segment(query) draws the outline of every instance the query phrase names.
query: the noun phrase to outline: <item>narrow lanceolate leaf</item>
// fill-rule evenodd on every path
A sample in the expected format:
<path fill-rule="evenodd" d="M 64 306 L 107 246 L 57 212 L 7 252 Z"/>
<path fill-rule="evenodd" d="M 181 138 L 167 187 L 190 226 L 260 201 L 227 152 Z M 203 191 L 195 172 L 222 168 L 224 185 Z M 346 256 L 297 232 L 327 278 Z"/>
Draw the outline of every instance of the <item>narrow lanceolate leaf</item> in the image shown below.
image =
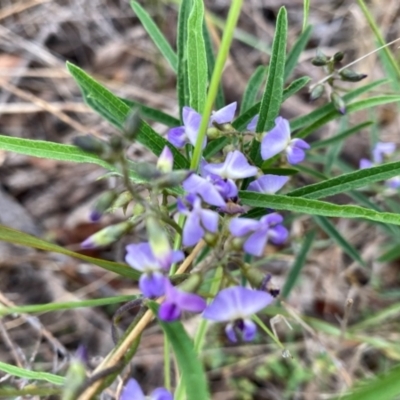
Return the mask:
<path fill-rule="evenodd" d="M 9 375 L 31 380 L 46 381 L 53 384 L 58 385 L 63 385 L 65 381 L 64 377 L 44 372 L 28 370 L 12 365 L 5 363 L 0 361 L 0 371 L 4 372 Z"/>
<path fill-rule="evenodd" d="M 177 72 L 178 59 L 176 54 L 164 36 L 150 16 L 141 6 L 140 4 L 135 1 L 131 1 L 131 6 L 141 22 L 143 26 L 149 35 L 152 39 L 154 43 L 163 55 L 170 65 L 174 72 Z"/>
<path fill-rule="evenodd" d="M 242 99 L 240 113 L 242 114 L 246 111 L 252 106 L 253 106 L 257 99 L 257 96 L 260 90 L 266 76 L 267 67 L 263 66 L 258 66 L 250 78 L 247 85 Z"/>
<path fill-rule="evenodd" d="M 121 130 L 130 111 L 130 107 L 123 101 L 78 67 L 68 62 L 67 67 L 69 71 L 82 91 L 84 98 L 88 105 L 92 108 L 104 118 Z M 148 124 L 143 121 L 136 137 L 137 141 L 145 146 L 157 156 L 161 153 L 162 149 L 168 144 L 174 156 L 174 167 L 177 169 L 183 169 L 187 168 L 189 164 L 185 157 L 173 146 L 167 141 L 153 130 Z"/>
<path fill-rule="evenodd" d="M 187 28 L 188 30 L 187 37 L 187 61 L 190 101 L 190 106 L 200 113 L 203 111 L 206 99 L 208 78 L 207 59 L 204 39 L 203 34 L 204 12 L 204 7 L 203 0 L 193 0 L 193 7 L 189 16 Z"/>
<path fill-rule="evenodd" d="M 274 119 L 278 116 L 282 101 L 286 53 L 287 29 L 287 13 L 285 8 L 281 7 L 278 14 L 275 34 L 272 47 L 272 52 L 268 70 L 268 74 L 265 91 L 264 92 L 259 112 L 259 118 L 256 129 L 256 132 L 264 132 L 270 129 L 274 126 Z"/>
<path fill-rule="evenodd" d="M 309 83 L 311 79 L 310 77 L 305 76 L 297 79 L 292 82 L 288 87 L 284 89 L 282 99 L 282 103 L 292 96 L 304 87 Z"/>
<path fill-rule="evenodd" d="M 330 217 L 353 218 L 362 218 L 373 221 L 391 224 L 400 225 L 400 215 L 392 213 L 382 212 L 378 212 L 357 206 L 351 205 L 338 205 L 322 201 L 303 198 L 292 197 L 280 195 L 271 195 L 245 191 L 240 191 L 239 194 L 242 204 L 252 206 L 250 207 L 271 208 L 277 210 L 283 210 L 313 215 L 318 215 Z"/>
<path fill-rule="evenodd" d="M 289 78 L 296 66 L 298 62 L 299 58 L 301 54 L 305 48 L 308 42 L 312 32 L 312 25 L 308 25 L 303 31 L 294 44 L 292 48 L 289 52 L 286 61 L 285 66 L 284 79 L 285 81 Z"/>
<path fill-rule="evenodd" d="M 226 137 L 221 137 L 210 142 L 206 147 L 203 152 L 203 158 L 208 159 L 220 151 L 224 148 L 230 143 L 230 139 Z"/>
<path fill-rule="evenodd" d="M 178 61 L 177 84 L 177 89 L 178 103 L 181 111 L 185 105 L 186 107 L 189 103 L 189 91 L 188 82 L 187 59 L 186 45 L 187 43 L 187 28 L 189 15 L 192 5 L 191 0 L 182 0 L 180 5 L 178 17 L 177 38 L 177 51 Z"/>
<path fill-rule="evenodd" d="M 211 399 L 208 389 L 207 381 L 202 363 L 196 353 L 191 339 L 188 335 L 180 321 L 170 322 L 165 322 L 159 319 L 158 322 L 166 335 L 173 349 L 180 372 L 182 381 L 186 391 L 186 400 L 207 400 Z M 149 302 L 149 307 L 156 316 L 158 313 L 158 304 L 154 302 Z"/>
<path fill-rule="evenodd" d="M 396 95 L 387 95 L 385 96 L 378 96 L 363 100 L 360 100 L 347 105 L 346 108 L 346 116 L 354 112 L 366 109 L 377 106 L 395 102 L 400 102 L 400 96 Z M 336 118 L 341 115 L 336 110 L 332 110 L 326 114 L 322 117 L 309 126 L 296 133 L 296 138 L 304 138 L 319 128 L 325 125 Z"/>
<path fill-rule="evenodd" d="M 62 254 L 85 261 L 85 262 L 96 265 L 104 269 L 115 273 L 121 276 L 124 276 L 136 280 L 140 277 L 140 274 L 125 264 L 115 262 L 91 257 L 71 251 L 62 247 L 17 230 L 12 229 L 3 225 L 0 225 L 0 240 L 11 243 L 41 250 Z"/>
<path fill-rule="evenodd" d="M 314 216 L 313 218 L 317 223 L 328 235 L 332 239 L 342 248 L 344 252 L 361 265 L 366 267 L 366 264 L 357 251 L 340 233 L 335 227 L 327 218 L 320 216 Z"/>
<path fill-rule="evenodd" d="M 305 236 L 303 243 L 299 252 L 296 256 L 295 261 L 289 273 L 281 293 L 282 299 L 287 299 L 295 285 L 303 267 L 305 266 L 307 255 L 311 248 L 314 240 L 315 235 L 315 231 L 311 231 Z"/>
<path fill-rule="evenodd" d="M 333 104 L 329 103 L 313 111 L 308 114 L 291 120 L 290 124 L 292 131 L 299 129 L 305 126 L 309 126 L 326 115 L 335 110 Z M 344 95 L 343 98 L 346 103 L 349 103 L 361 95 L 381 85 L 389 82 L 389 79 L 382 79 L 367 84 L 359 87 Z"/>
<path fill-rule="evenodd" d="M 400 174 L 400 161 L 397 161 L 348 173 L 317 183 L 305 186 L 301 188 L 291 191 L 288 196 L 302 197 L 316 199 L 334 195 L 340 193 L 342 193 L 359 188 L 378 181 L 389 179 Z"/>
<path fill-rule="evenodd" d="M 313 149 L 326 147 L 335 143 L 340 142 L 352 135 L 367 127 L 372 125 L 374 121 L 367 121 L 362 123 L 361 123 L 351 128 L 347 129 L 342 132 L 338 133 L 338 134 L 327 139 L 317 141 L 310 144 L 311 148 Z"/>

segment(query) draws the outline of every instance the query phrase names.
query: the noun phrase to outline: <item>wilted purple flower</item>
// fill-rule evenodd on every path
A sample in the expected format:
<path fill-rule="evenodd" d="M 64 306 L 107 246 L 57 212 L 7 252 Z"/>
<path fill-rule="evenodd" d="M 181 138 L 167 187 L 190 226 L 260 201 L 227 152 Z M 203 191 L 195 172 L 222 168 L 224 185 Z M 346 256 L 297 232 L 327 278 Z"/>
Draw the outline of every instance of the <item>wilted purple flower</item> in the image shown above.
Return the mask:
<path fill-rule="evenodd" d="M 146 400 L 147 398 L 151 400 L 173 400 L 173 396 L 167 389 L 163 388 L 159 388 L 155 389 L 149 397 L 145 397 L 144 393 L 136 380 L 131 378 L 127 383 L 123 389 L 121 395 L 120 400 Z"/>
<path fill-rule="evenodd" d="M 168 133 L 168 139 L 175 147 L 180 148 L 184 146 L 188 142 L 195 146 L 202 116 L 192 108 L 185 106 L 182 111 L 182 116 L 184 125 L 179 127 L 171 128 Z M 210 127 L 215 122 L 219 124 L 223 124 L 231 122 L 233 120 L 236 109 L 237 103 L 234 102 L 217 111 L 213 112 L 210 118 L 209 125 Z M 203 147 L 205 147 L 207 142 L 206 137 L 203 143 Z"/>
<path fill-rule="evenodd" d="M 224 162 L 215 164 L 208 164 L 203 169 L 209 173 L 222 177 L 220 178 L 236 180 L 237 179 L 242 179 L 246 178 L 251 177 L 257 174 L 257 168 L 250 165 L 245 156 L 244 156 L 240 151 L 236 150 L 228 153 L 226 158 Z"/>
<path fill-rule="evenodd" d="M 268 174 L 262 176 L 256 180 L 250 183 L 247 190 L 257 192 L 268 194 L 273 194 L 280 190 L 284 185 L 288 182 L 289 178 L 288 176 L 281 176 Z"/>
<path fill-rule="evenodd" d="M 169 268 L 172 263 L 181 261 L 184 257 L 183 251 L 171 251 L 170 263 L 167 268 L 164 268 L 162 264 L 156 258 L 151 248 L 150 244 L 146 242 L 135 244 L 131 244 L 126 247 L 127 252 L 125 260 L 132 268 L 142 272 L 142 274 L 139 280 L 139 286 L 142 292 L 145 297 L 153 298 L 161 296 L 164 294 L 165 286 L 165 279 L 164 274 Z"/>
<path fill-rule="evenodd" d="M 391 142 L 377 142 L 375 146 L 372 151 L 372 155 L 373 163 L 376 164 L 381 164 L 384 160 L 384 156 L 389 156 L 395 152 L 396 148 L 396 147 L 395 143 Z"/>
<path fill-rule="evenodd" d="M 181 199 L 178 199 L 178 211 L 182 214 L 186 215 L 186 219 L 184 227 L 183 226 L 182 241 L 184 246 L 192 246 L 198 243 L 205 234 L 207 232 L 215 233 L 218 229 L 219 215 L 215 211 L 201 208 L 201 200 L 197 195 L 190 194 L 183 199 L 187 202 L 187 207 Z"/>
<path fill-rule="evenodd" d="M 244 251 L 255 256 L 261 256 L 269 238 L 274 244 L 282 244 L 287 239 L 288 233 L 287 229 L 282 225 L 283 217 L 275 212 L 262 217 L 260 220 L 256 220 L 247 218 L 236 218 L 231 220 L 229 228 L 231 233 L 234 237 L 245 237 L 245 241 L 243 247 Z"/>
<path fill-rule="evenodd" d="M 205 309 L 206 305 L 206 301 L 198 295 L 192 293 L 188 293 L 180 290 L 174 287 L 167 278 L 165 281 L 165 301 L 161 305 L 159 309 L 159 316 L 161 320 L 168 321 L 172 321 L 177 320 L 180 316 L 182 311 L 187 311 L 195 313 L 201 312 Z"/>
<path fill-rule="evenodd" d="M 261 142 L 261 155 L 264 160 L 270 159 L 282 151 L 286 152 L 287 159 L 290 164 L 297 164 L 303 161 L 305 157 L 305 150 L 311 148 L 304 140 L 295 138 L 291 140 L 291 137 L 289 121 L 279 116 L 275 121 L 275 127 L 270 131 L 266 133 Z"/>
<path fill-rule="evenodd" d="M 219 292 L 214 299 L 211 304 L 207 306 L 203 313 L 203 318 L 219 322 L 231 322 L 226 326 L 225 331 L 230 341 L 234 342 L 238 342 L 238 336 L 245 341 L 250 341 L 254 339 L 256 332 L 256 326 L 254 322 L 249 319 L 249 317 L 266 307 L 273 301 L 273 297 L 268 293 L 261 291 L 248 289 L 241 286 L 237 286 L 224 289 Z"/>

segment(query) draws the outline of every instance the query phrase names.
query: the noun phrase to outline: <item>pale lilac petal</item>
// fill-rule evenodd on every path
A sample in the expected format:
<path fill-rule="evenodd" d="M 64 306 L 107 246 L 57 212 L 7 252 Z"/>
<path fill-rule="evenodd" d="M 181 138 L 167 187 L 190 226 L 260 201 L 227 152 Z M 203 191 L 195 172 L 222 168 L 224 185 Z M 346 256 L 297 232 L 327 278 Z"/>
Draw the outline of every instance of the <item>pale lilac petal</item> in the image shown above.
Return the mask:
<path fill-rule="evenodd" d="M 393 189 L 398 189 L 400 186 L 400 177 L 398 176 L 389 179 L 385 181 L 385 184 L 389 187 Z"/>
<path fill-rule="evenodd" d="M 127 252 L 125 260 L 131 267 L 139 271 L 150 271 L 160 269 L 161 266 L 154 256 L 150 246 L 148 242 L 143 242 L 136 244 L 131 244 L 126 247 Z"/>
<path fill-rule="evenodd" d="M 185 257 L 184 253 L 180 250 L 173 250 L 172 253 L 171 263 L 176 263 L 182 261 Z"/>
<path fill-rule="evenodd" d="M 378 142 L 375 146 L 372 152 L 373 156 L 373 160 L 375 164 L 379 164 L 383 162 L 384 160 L 384 156 L 388 156 L 394 153 L 396 149 L 396 144 L 392 142 Z"/>
<path fill-rule="evenodd" d="M 152 273 L 143 273 L 139 280 L 139 287 L 141 291 L 146 298 L 155 298 L 164 295 L 165 289 L 165 277 L 160 273 L 154 272 Z"/>
<path fill-rule="evenodd" d="M 369 160 L 364 158 L 360 160 L 359 167 L 360 169 L 364 169 L 373 167 L 373 163 Z"/>
<path fill-rule="evenodd" d="M 218 228 L 219 220 L 219 214 L 211 210 L 203 209 L 200 214 L 201 222 L 202 227 L 206 229 L 209 232 L 213 233 L 217 232 Z"/>
<path fill-rule="evenodd" d="M 203 298 L 198 295 L 192 293 L 188 293 L 183 291 L 178 290 L 175 297 L 175 301 L 181 310 L 196 313 L 203 312 L 206 307 L 207 303 Z"/>
<path fill-rule="evenodd" d="M 244 341 L 250 341 L 254 340 L 255 336 L 256 336 L 257 328 L 256 324 L 252 321 L 248 319 L 244 319 L 246 320 L 243 320 L 242 333 L 242 337 Z"/>
<path fill-rule="evenodd" d="M 267 306 L 273 302 L 274 298 L 268 293 L 263 291 L 255 290 L 247 288 L 241 286 L 233 287 L 237 292 L 237 302 L 240 313 L 243 318 L 249 317 L 263 309 Z"/>
<path fill-rule="evenodd" d="M 260 219 L 260 223 L 263 225 L 268 225 L 270 226 L 282 223 L 283 222 L 283 218 L 280 214 L 276 213 L 271 213 L 267 215 L 266 215 Z"/>
<path fill-rule="evenodd" d="M 283 151 L 288 145 L 290 141 L 290 129 L 289 122 L 281 117 L 278 117 L 275 121 L 275 127 L 264 136 L 262 140 L 261 147 L 261 154 L 263 161 L 271 158 Z"/>
<path fill-rule="evenodd" d="M 201 227 L 200 220 L 200 216 L 195 213 L 191 213 L 186 219 L 182 234 L 182 241 L 184 246 L 192 246 L 198 243 L 205 233 L 203 228 Z"/>
<path fill-rule="evenodd" d="M 237 106 L 237 102 L 233 102 L 217 111 L 213 112 L 210 119 L 210 125 L 215 121 L 216 123 L 221 124 L 229 123 L 233 121 L 235 114 Z"/>
<path fill-rule="evenodd" d="M 255 132 L 257 125 L 259 117 L 258 113 L 250 122 L 247 126 L 247 130 L 253 132 Z"/>
<path fill-rule="evenodd" d="M 250 183 L 247 190 L 257 192 L 268 194 L 273 194 L 280 190 L 284 185 L 288 182 L 289 178 L 288 176 L 282 176 L 267 174 Z"/>
<path fill-rule="evenodd" d="M 152 393 L 150 397 L 150 400 L 173 400 L 173 396 L 172 395 L 167 389 L 163 388 L 156 388 Z"/>
<path fill-rule="evenodd" d="M 235 330 L 235 324 L 233 323 L 228 323 L 225 328 L 225 332 L 227 336 L 230 341 L 230 342 L 235 343 L 238 341 Z"/>
<path fill-rule="evenodd" d="M 293 165 L 297 164 L 303 161 L 304 160 L 306 155 L 304 149 L 307 149 L 311 147 L 304 141 L 300 139 L 293 139 L 289 144 L 286 150 L 288 162 Z"/>
<path fill-rule="evenodd" d="M 127 383 L 123 389 L 120 398 L 120 400 L 145 400 L 145 397 L 143 392 L 136 380 L 132 379 L 129 379 Z"/>
<path fill-rule="evenodd" d="M 189 107 L 184 107 L 182 113 L 185 130 L 187 136 L 192 145 L 195 146 L 201 122 L 202 116 L 194 110 Z M 203 143 L 203 149 L 206 144 L 206 137 Z"/>
<path fill-rule="evenodd" d="M 223 198 L 219 192 L 210 181 L 195 174 L 191 174 L 183 183 L 183 187 L 188 193 L 200 195 L 204 201 L 211 205 L 219 207 L 227 205 Z"/>
<path fill-rule="evenodd" d="M 310 145 L 305 141 L 301 139 L 295 138 L 290 141 L 290 144 L 292 147 L 296 147 L 305 150 L 310 149 Z"/>
<path fill-rule="evenodd" d="M 287 229 L 282 225 L 277 225 L 277 226 L 270 228 L 268 232 L 268 235 L 272 242 L 277 245 L 283 244 L 287 239 L 289 234 Z"/>
<path fill-rule="evenodd" d="M 229 229 L 232 235 L 236 237 L 240 237 L 245 235 L 253 231 L 258 228 L 260 222 L 253 219 L 245 218 L 235 218 L 230 221 Z"/>
<path fill-rule="evenodd" d="M 257 168 L 249 164 L 245 156 L 239 151 L 235 150 L 234 152 L 229 152 L 226 158 L 224 163 L 214 164 L 209 164 L 205 166 L 205 170 L 211 173 L 218 175 L 223 178 L 232 179 L 241 179 L 253 176 L 257 174 Z"/>
<path fill-rule="evenodd" d="M 249 237 L 245 242 L 243 248 L 243 249 L 246 253 L 251 254 L 255 256 L 260 256 L 263 254 L 265 247 L 267 243 L 268 235 L 268 229 L 269 228 L 265 227 L 263 229 L 259 229 L 255 232 L 249 236 Z"/>
<path fill-rule="evenodd" d="M 185 144 L 187 141 L 187 137 L 184 126 L 179 127 L 171 128 L 168 132 L 167 137 L 168 141 L 178 148 L 182 148 Z"/>
<path fill-rule="evenodd" d="M 157 164 L 157 169 L 165 173 L 171 172 L 173 169 L 173 161 L 174 161 L 172 152 L 168 146 L 165 146 L 158 159 Z"/>
<path fill-rule="evenodd" d="M 176 320 L 180 318 L 181 312 L 180 308 L 173 302 L 169 301 L 164 301 L 160 306 L 158 313 L 159 317 L 161 320 L 171 322 Z"/>

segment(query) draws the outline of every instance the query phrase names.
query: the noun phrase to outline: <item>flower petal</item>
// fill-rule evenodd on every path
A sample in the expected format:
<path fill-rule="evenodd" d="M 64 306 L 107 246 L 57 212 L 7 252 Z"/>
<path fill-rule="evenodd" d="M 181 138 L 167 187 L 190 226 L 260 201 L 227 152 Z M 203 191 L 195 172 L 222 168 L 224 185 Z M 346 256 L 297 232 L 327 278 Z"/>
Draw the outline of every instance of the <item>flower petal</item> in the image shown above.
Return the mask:
<path fill-rule="evenodd" d="M 185 144 L 187 141 L 187 137 L 184 126 L 179 126 L 181 127 L 177 127 L 171 128 L 168 132 L 167 137 L 168 141 L 178 148 L 182 148 Z"/>
<path fill-rule="evenodd" d="M 139 287 L 141 291 L 146 298 L 155 298 L 164 295 L 165 289 L 165 277 L 161 273 L 157 272 L 151 273 L 143 273 L 139 280 Z"/>
<path fill-rule="evenodd" d="M 214 164 L 209 164 L 203 168 L 210 173 L 218 175 L 223 178 L 232 179 L 241 179 L 253 176 L 257 174 L 257 168 L 249 164 L 245 156 L 239 151 L 235 150 L 234 152 L 229 152 L 226 158 L 224 163 Z"/>
<path fill-rule="evenodd" d="M 305 153 L 304 149 L 309 149 L 310 147 L 307 142 L 301 139 L 294 139 L 290 141 L 289 145 L 286 149 L 288 161 L 291 164 L 297 164 L 303 161 L 305 157 Z"/>
<path fill-rule="evenodd" d="M 243 320 L 242 333 L 242 337 L 244 341 L 250 341 L 254 340 L 256 334 L 257 328 L 256 324 L 252 321 L 248 319 L 244 319 L 246 320 Z"/>
<path fill-rule="evenodd" d="M 281 117 L 277 117 L 275 121 L 275 127 L 264 136 L 262 140 L 261 147 L 261 155 L 263 160 L 269 159 L 281 152 L 288 146 L 290 139 L 290 128 L 288 120 Z"/>
<path fill-rule="evenodd" d="M 181 310 L 186 311 L 197 313 L 204 311 L 207 305 L 205 300 L 197 294 L 189 293 L 176 289 L 177 293 L 175 299 L 176 303 Z"/>
<path fill-rule="evenodd" d="M 281 176 L 268 174 L 262 176 L 256 180 L 250 183 L 247 190 L 257 192 L 269 194 L 273 194 L 280 190 L 284 185 L 288 182 L 289 178 L 288 176 Z"/>
<path fill-rule="evenodd" d="M 175 302 L 168 301 L 164 301 L 160 306 L 158 313 L 159 318 L 164 321 L 171 322 L 176 320 L 180 318 L 181 312 L 179 308 L 175 303 Z"/>
<path fill-rule="evenodd" d="M 190 213 L 187 218 L 183 230 L 183 234 L 182 232 L 183 237 L 182 241 L 184 246 L 192 246 L 198 243 L 205 233 L 200 223 L 200 216 L 195 213 Z"/>
<path fill-rule="evenodd" d="M 120 400 L 145 400 L 145 397 L 143 392 L 138 383 L 135 379 L 129 379 L 127 383 L 123 389 L 120 398 Z"/>
<path fill-rule="evenodd" d="M 233 102 L 217 111 L 213 112 L 210 119 L 210 125 L 215 121 L 216 123 L 221 124 L 229 123 L 233 121 L 235 114 L 237 106 L 237 102 Z"/>
<path fill-rule="evenodd" d="M 235 327 L 234 323 L 228 323 L 225 328 L 225 332 L 229 340 L 233 343 L 237 343 L 238 340 L 236 334 Z"/>
<path fill-rule="evenodd" d="M 127 245 L 126 248 L 127 252 L 125 260 L 131 267 L 139 271 L 152 271 L 160 269 L 161 267 L 159 263 L 154 256 L 149 243 L 147 242 L 142 242 L 140 243 Z"/>
<path fill-rule="evenodd" d="M 223 198 L 219 192 L 210 181 L 195 174 L 191 174 L 183 183 L 183 187 L 188 193 L 193 194 L 197 194 L 201 196 L 204 201 L 211 205 L 222 207 L 226 205 L 226 203 Z"/>
<path fill-rule="evenodd" d="M 383 162 L 384 160 L 384 156 L 388 156 L 395 152 L 396 148 L 396 147 L 395 143 L 391 142 L 377 142 L 372 152 L 373 156 L 373 160 L 375 164 L 379 164 Z"/>
<path fill-rule="evenodd" d="M 238 237 L 244 236 L 245 235 L 253 231 L 258 228 L 260 222 L 253 219 L 245 218 L 235 218 L 230 221 L 229 229 L 232 235 Z"/>
<path fill-rule="evenodd" d="M 373 163 L 370 160 L 363 158 L 360 160 L 359 167 L 360 169 L 364 169 L 373 167 Z"/>
<path fill-rule="evenodd" d="M 157 388 L 151 393 L 150 400 L 173 400 L 173 396 L 172 395 L 167 389 L 163 388 Z M 136 400 L 134 399 L 133 399 L 131 400 Z"/>
<path fill-rule="evenodd" d="M 208 231 L 212 233 L 213 233 L 217 232 L 218 228 L 219 220 L 219 214 L 211 210 L 203 209 L 200 214 L 201 222 L 202 227 L 203 227 Z"/>
<path fill-rule="evenodd" d="M 245 242 L 243 246 L 244 251 L 255 256 L 260 256 L 263 254 L 268 238 L 268 227 L 264 227 L 251 234 L 249 237 Z"/>
<path fill-rule="evenodd" d="M 287 229 L 282 225 L 278 225 L 269 229 L 268 233 L 268 237 L 270 238 L 273 243 L 279 245 L 284 243 L 287 239 L 289 234 Z"/>
<path fill-rule="evenodd" d="M 201 122 L 202 116 L 193 109 L 189 107 L 184 107 L 182 113 L 183 120 L 186 134 L 189 140 L 193 146 L 195 146 Z M 206 144 L 206 137 L 203 143 L 203 149 Z"/>
<path fill-rule="evenodd" d="M 257 125 L 259 117 L 258 113 L 257 115 L 253 117 L 249 124 L 247 126 L 247 130 L 253 132 L 255 132 Z"/>

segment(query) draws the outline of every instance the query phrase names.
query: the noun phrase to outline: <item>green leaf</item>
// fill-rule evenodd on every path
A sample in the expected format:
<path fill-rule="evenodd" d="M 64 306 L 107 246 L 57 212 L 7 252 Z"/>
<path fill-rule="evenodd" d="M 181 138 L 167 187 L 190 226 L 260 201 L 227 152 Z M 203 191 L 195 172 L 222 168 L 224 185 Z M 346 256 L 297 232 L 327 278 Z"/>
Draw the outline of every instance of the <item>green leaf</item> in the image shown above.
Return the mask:
<path fill-rule="evenodd" d="M 267 67 L 263 66 L 258 66 L 250 78 L 247 84 L 242 100 L 240 112 L 242 114 L 250 108 L 256 102 L 258 93 L 259 93 L 262 84 L 265 78 L 267 70 Z"/>
<path fill-rule="evenodd" d="M 306 29 L 307 29 L 309 13 L 310 4 L 310 0 L 303 0 L 303 23 L 302 28 L 304 33 L 305 28 Z"/>
<path fill-rule="evenodd" d="M 30 380 L 46 381 L 53 384 L 58 385 L 63 385 L 65 381 L 64 377 L 44 372 L 39 372 L 28 370 L 12 365 L 5 363 L 0 361 L 0 370 L 10 375 Z"/>
<path fill-rule="evenodd" d="M 136 107 L 140 109 L 140 115 L 145 118 L 157 122 L 161 123 L 169 127 L 173 127 L 180 126 L 180 120 L 176 118 L 157 109 L 150 107 L 144 105 L 139 102 L 130 100 L 123 98 L 118 98 L 126 104 L 131 108 Z"/>
<path fill-rule="evenodd" d="M 148 13 L 142 8 L 140 4 L 135 1 L 131 1 L 131 6 L 141 22 L 143 26 L 157 47 L 171 66 L 174 72 L 177 72 L 178 59 L 176 54 L 162 33 L 152 19 Z"/>
<path fill-rule="evenodd" d="M 288 87 L 284 89 L 282 99 L 282 103 L 292 96 L 300 90 L 309 83 L 311 79 L 310 77 L 305 76 L 297 79 L 292 82 Z"/>
<path fill-rule="evenodd" d="M 177 90 L 178 102 L 180 111 L 182 111 L 183 107 L 189 105 L 189 91 L 188 82 L 187 59 L 186 47 L 187 41 L 187 27 L 189 15 L 190 10 L 192 5 L 191 0 L 182 0 L 180 5 L 178 17 L 177 38 L 178 71 L 177 74 Z"/>
<path fill-rule="evenodd" d="M 260 133 L 270 130 L 274 125 L 274 120 L 279 114 L 282 101 L 286 52 L 287 30 L 287 13 L 285 8 L 281 7 L 278 14 L 275 33 L 272 48 L 272 52 L 268 72 L 266 87 L 261 102 L 259 113 L 259 119 L 257 124 L 256 131 Z"/>
<path fill-rule="evenodd" d="M 351 218 L 362 218 L 373 221 L 391 224 L 400 225 L 400 215 L 386 212 L 378 212 L 357 206 L 353 205 L 338 205 L 317 200 L 279 195 L 273 195 L 244 191 L 239 191 L 239 197 L 243 205 L 247 205 L 252 207 L 269 208 L 277 210 L 283 210 L 313 215 L 318 215 L 330 217 Z"/>
<path fill-rule="evenodd" d="M 208 75 L 206 49 L 203 34 L 204 12 L 204 7 L 203 0 L 193 0 L 193 5 L 192 10 L 189 16 L 187 28 L 187 61 L 190 101 L 190 106 L 201 114 L 203 111 L 207 94 Z"/>
<path fill-rule="evenodd" d="M 294 44 L 291 50 L 290 50 L 286 59 L 284 77 L 285 82 L 289 78 L 296 66 L 298 62 L 299 58 L 301 54 L 304 50 L 308 42 L 312 32 L 313 27 L 310 25 L 305 28 Z"/>
<path fill-rule="evenodd" d="M 170 322 L 164 322 L 158 318 L 158 322 L 168 339 L 173 349 L 179 369 L 181 373 L 181 378 L 186 391 L 186 400 L 208 400 L 211 398 L 208 390 L 208 386 L 204 368 L 195 351 L 193 343 L 190 337 L 189 337 L 180 321 Z M 151 301 L 147 303 L 149 307 L 153 312 L 155 316 L 157 316 L 159 307 L 157 303 Z"/>
<path fill-rule="evenodd" d="M 290 121 L 291 130 L 293 131 L 312 124 L 322 118 L 326 115 L 335 110 L 335 109 L 332 103 L 329 103 L 303 116 L 295 118 Z M 349 103 L 361 95 L 381 85 L 389 82 L 388 79 L 382 79 L 367 84 L 363 86 L 357 88 L 343 96 L 343 100 L 347 103 Z M 336 116 L 338 115 L 336 112 Z"/>
<path fill-rule="evenodd" d="M 400 257 L 400 243 L 396 243 L 396 244 L 392 246 L 382 254 L 379 257 L 377 261 L 383 263 L 388 263 L 399 259 Z"/>
<path fill-rule="evenodd" d="M 324 140 L 320 140 L 312 143 L 310 145 L 312 149 L 321 148 L 326 147 L 335 143 L 343 141 L 350 136 L 369 126 L 373 125 L 373 121 L 368 121 L 361 123 L 351 128 L 347 129 L 342 132 L 341 132 L 336 135 Z"/>
<path fill-rule="evenodd" d="M 400 96 L 396 95 L 387 95 L 385 96 L 378 96 L 354 102 L 346 106 L 346 116 L 354 112 L 377 106 L 400 101 Z M 304 138 L 319 128 L 325 125 L 329 122 L 340 116 L 340 113 L 334 109 L 333 109 L 322 117 L 310 125 L 295 134 L 296 138 Z"/>
<path fill-rule="evenodd" d="M 313 218 L 317 223 L 328 235 L 330 237 L 342 248 L 344 252 L 361 265 L 365 267 L 366 264 L 357 251 L 340 233 L 330 221 L 324 217 L 320 216 L 314 216 Z"/>
<path fill-rule="evenodd" d="M 14 244 L 20 245 L 65 255 L 82 260 L 88 263 L 96 265 L 104 269 L 115 273 L 121 276 L 127 277 L 134 280 L 138 280 L 140 276 L 140 273 L 125 264 L 115 262 L 91 257 L 80 254 L 43 240 L 36 237 L 20 231 L 12 229 L 3 225 L 0 225 L 0 240 Z"/>
<path fill-rule="evenodd" d="M 315 231 L 311 231 L 305 236 L 303 243 L 299 252 L 296 256 L 294 264 L 291 268 L 283 288 L 281 295 L 283 299 L 287 299 L 295 285 L 303 267 L 305 265 L 308 252 L 311 250 L 312 244 L 314 240 L 315 235 Z"/>
<path fill-rule="evenodd" d="M 303 197 L 316 199 L 334 195 L 338 193 L 343 193 L 347 191 L 362 187 L 375 182 L 389 179 L 400 174 L 400 161 L 397 161 L 376 166 L 348 173 L 317 183 L 305 186 L 290 192 L 287 196 Z"/>
<path fill-rule="evenodd" d="M 229 144 L 230 140 L 230 139 L 226 137 L 223 137 L 210 141 L 203 152 L 203 158 L 208 159 L 220 151 L 227 145 Z"/>
<path fill-rule="evenodd" d="M 120 99 L 78 67 L 68 62 L 67 67 L 69 71 L 82 91 L 85 101 L 91 107 L 103 117 L 118 128 L 122 129 L 125 121 L 130 111 L 130 107 Z M 166 140 L 155 132 L 146 122 L 142 121 L 140 129 L 136 137 L 137 141 L 145 146 L 157 156 L 158 156 L 166 145 L 170 148 L 174 156 L 174 167 L 177 169 L 188 169 L 189 163 L 183 155 L 172 145 Z"/>

